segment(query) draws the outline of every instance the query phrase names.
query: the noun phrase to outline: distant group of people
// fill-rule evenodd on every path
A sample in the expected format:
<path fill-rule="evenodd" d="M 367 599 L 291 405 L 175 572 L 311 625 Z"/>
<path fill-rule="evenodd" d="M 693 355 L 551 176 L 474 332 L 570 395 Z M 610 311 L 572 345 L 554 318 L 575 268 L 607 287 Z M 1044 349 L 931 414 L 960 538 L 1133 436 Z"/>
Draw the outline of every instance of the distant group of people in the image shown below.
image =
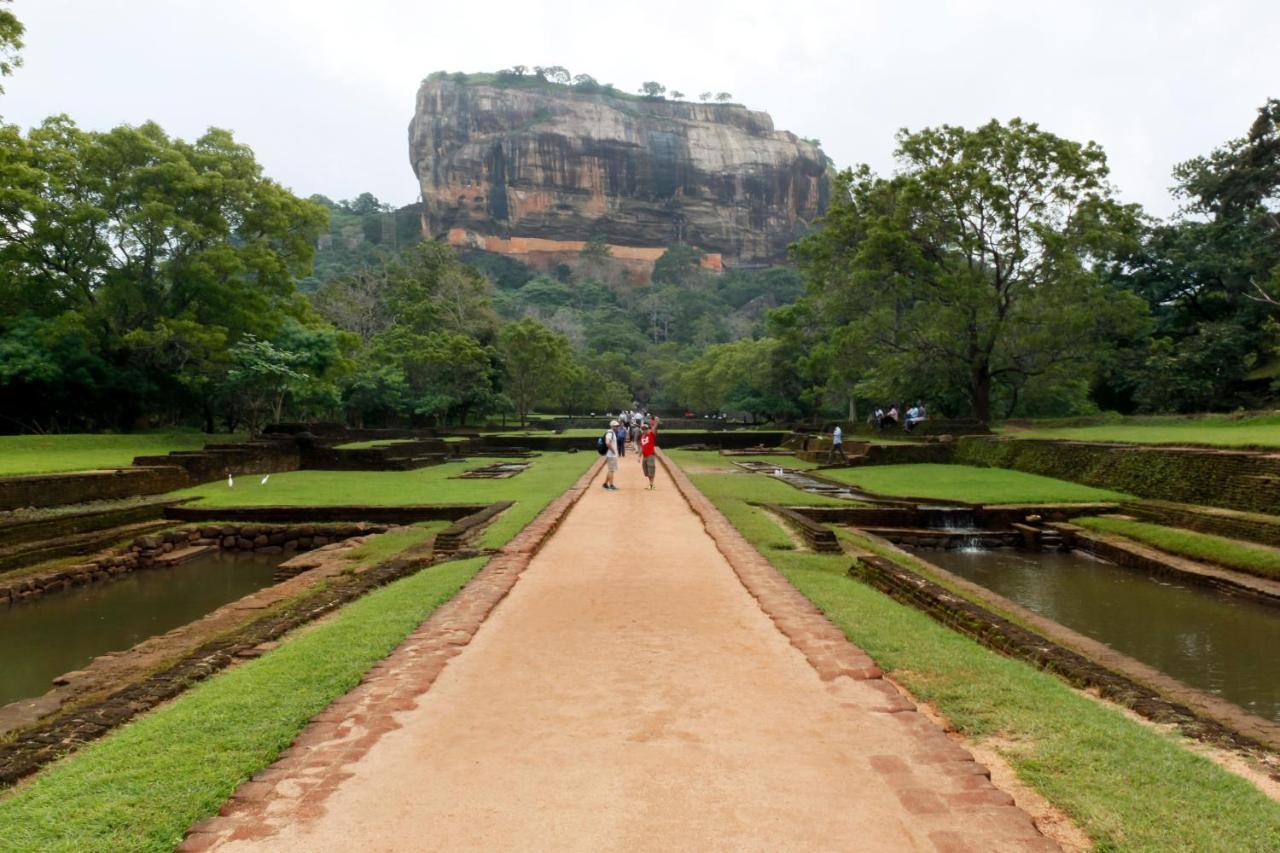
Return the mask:
<path fill-rule="evenodd" d="M 598 441 L 598 450 L 605 456 L 607 472 L 603 488 L 607 490 L 618 490 L 614 480 L 619 459 L 624 457 L 629 443 L 641 463 L 642 471 L 649 481 L 649 490 L 655 489 L 656 465 L 656 437 L 659 418 L 648 413 L 628 410 L 621 413 L 618 418 L 610 421 L 609 427 Z"/>
<path fill-rule="evenodd" d="M 891 405 L 887 410 L 880 406 L 876 406 L 868 421 L 871 426 L 878 430 L 882 430 L 896 426 L 900 423 L 899 408 L 895 405 Z M 905 418 L 900 419 L 905 431 L 910 431 L 919 423 L 927 419 L 927 413 L 923 402 L 918 402 L 906 410 Z"/>
<path fill-rule="evenodd" d="M 882 430 L 899 424 L 899 408 L 892 404 L 887 411 L 883 407 L 877 406 L 868 420 L 869 424 L 876 430 Z M 848 461 L 843 448 L 843 429 L 837 422 L 832 431 L 832 443 L 827 458 L 828 464 L 833 463 L 837 457 L 844 462 Z M 911 431 L 915 425 L 927 419 L 927 413 L 923 402 L 919 402 L 907 409 L 902 425 L 904 430 Z"/>

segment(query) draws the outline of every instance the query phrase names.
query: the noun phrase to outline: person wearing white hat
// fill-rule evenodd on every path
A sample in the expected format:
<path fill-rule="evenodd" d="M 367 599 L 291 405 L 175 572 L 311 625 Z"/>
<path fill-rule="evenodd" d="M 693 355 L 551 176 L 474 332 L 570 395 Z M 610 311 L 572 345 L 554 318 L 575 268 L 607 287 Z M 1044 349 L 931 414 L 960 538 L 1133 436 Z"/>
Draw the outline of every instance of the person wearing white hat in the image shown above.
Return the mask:
<path fill-rule="evenodd" d="M 606 467 L 607 471 L 605 481 L 602 486 L 605 490 L 618 490 L 613 480 L 618 467 L 618 443 L 616 431 L 620 424 L 618 420 L 612 420 L 608 429 L 603 436 L 606 450 Z"/>

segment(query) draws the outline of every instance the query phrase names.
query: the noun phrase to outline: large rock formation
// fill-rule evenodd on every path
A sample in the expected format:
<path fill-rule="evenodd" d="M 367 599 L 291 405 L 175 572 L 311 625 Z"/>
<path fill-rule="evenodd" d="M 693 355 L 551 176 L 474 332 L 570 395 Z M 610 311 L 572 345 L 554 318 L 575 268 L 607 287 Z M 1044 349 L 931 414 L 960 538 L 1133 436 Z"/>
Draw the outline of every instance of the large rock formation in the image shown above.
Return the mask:
<path fill-rule="evenodd" d="M 649 265 L 674 242 L 684 242 L 723 256 L 728 263 L 757 263 L 782 259 L 787 244 L 826 207 L 830 183 L 828 161 L 818 146 L 774 127 L 770 115 L 736 105 L 702 104 L 580 93 L 567 86 L 541 85 L 502 86 L 434 75 L 422 84 L 409 130 L 410 159 L 422 187 L 424 236 L 536 260 L 578 253 L 586 239 L 599 239 L 611 245 L 613 257 Z"/>

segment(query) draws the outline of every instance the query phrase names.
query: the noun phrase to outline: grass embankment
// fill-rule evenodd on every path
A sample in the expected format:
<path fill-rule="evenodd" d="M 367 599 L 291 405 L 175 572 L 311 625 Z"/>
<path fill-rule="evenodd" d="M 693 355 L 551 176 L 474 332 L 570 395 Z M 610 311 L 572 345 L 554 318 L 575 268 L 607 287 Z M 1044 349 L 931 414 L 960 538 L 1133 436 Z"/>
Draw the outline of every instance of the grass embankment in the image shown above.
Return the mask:
<path fill-rule="evenodd" d="M 1206 415 L 1194 418 L 1158 417 L 1119 418 L 1109 423 L 1076 426 L 1047 424 L 1024 427 L 1007 426 L 1001 430 L 1004 434 L 1020 438 L 1045 438 L 1146 444 L 1201 445 L 1232 447 L 1280 447 L 1280 416 L 1235 417 Z"/>
<path fill-rule="evenodd" d="M 733 468 L 724 457 L 714 451 L 668 451 L 670 458 L 697 477 L 699 485 L 711 499 L 774 503 L 798 506 L 860 506 L 860 502 L 836 499 L 808 493 L 765 475 L 745 473 Z"/>
<path fill-rule="evenodd" d="M 310 717 L 357 684 L 361 676 L 479 570 L 483 558 L 443 564 L 386 586 L 345 607 L 334 619 L 298 633 L 274 652 L 214 677 L 173 701 L 40 773 L 29 782 L 0 799 L 0 848 L 35 851 L 171 851 L 191 823 L 216 811 L 238 784 L 275 759 Z"/>
<path fill-rule="evenodd" d="M 1012 470 L 943 464 L 899 464 L 891 465 L 831 469 L 821 472 L 827 477 L 858 486 L 873 494 L 990 504 L 1102 502 L 1132 500 L 1131 495 Z"/>
<path fill-rule="evenodd" d="M 1085 517 L 1073 519 L 1073 523 L 1095 531 L 1123 536 L 1169 553 L 1222 566 L 1263 577 L 1280 579 L 1280 550 L 1261 545 L 1250 544 L 1219 536 L 1114 517 Z"/>
<path fill-rule="evenodd" d="M 208 442 L 228 443 L 245 440 L 245 436 L 238 434 L 211 435 L 197 432 L 172 431 L 125 434 L 75 434 L 0 436 L 0 476 L 89 470 L 130 466 L 135 456 L 167 454 L 172 451 L 200 450 Z"/>
<path fill-rule="evenodd" d="M 499 547 L 577 479 L 598 456 L 594 453 L 548 453 L 530 460 L 533 464 L 525 471 L 509 479 L 449 479 L 462 472 L 503 460 L 491 459 L 473 460 L 464 464 L 448 463 L 410 471 L 373 472 L 303 471 L 273 474 L 264 486 L 257 477 L 242 478 L 233 489 L 220 480 L 174 494 L 198 497 L 200 507 L 258 506 L 275 505 L 286 506 L 448 504 L 487 504 L 505 499 L 516 503 L 489 527 L 480 543 L 484 547 Z"/>
<path fill-rule="evenodd" d="M 966 737 L 999 750 L 1021 778 L 1066 812 L 1105 850 L 1273 850 L 1280 847 L 1280 806 L 1248 783 L 1180 745 L 1175 738 L 1137 722 L 1078 693 L 1050 675 L 997 654 L 847 576 L 850 557 L 796 551 L 789 537 L 766 513 L 723 489 L 727 475 L 701 474 L 691 479 L 786 577 L 886 671 L 923 700 L 934 704 Z"/>
<path fill-rule="evenodd" d="M 702 468 L 714 468 L 732 471 L 742 471 L 733 464 L 740 461 L 762 462 L 796 470 L 810 470 L 816 468 L 818 464 L 787 455 L 771 455 L 725 456 L 716 451 L 701 451 L 676 448 L 665 451 L 683 466 L 690 463 Z"/>

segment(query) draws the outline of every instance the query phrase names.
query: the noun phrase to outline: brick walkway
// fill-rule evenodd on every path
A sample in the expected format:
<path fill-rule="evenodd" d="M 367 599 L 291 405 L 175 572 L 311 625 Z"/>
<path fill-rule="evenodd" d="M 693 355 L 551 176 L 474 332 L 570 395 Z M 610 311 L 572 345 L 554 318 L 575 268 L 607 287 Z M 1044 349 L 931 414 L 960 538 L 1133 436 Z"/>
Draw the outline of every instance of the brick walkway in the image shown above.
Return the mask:
<path fill-rule="evenodd" d="M 749 546 L 678 470 L 660 471 L 658 491 L 646 492 L 635 460 L 626 458 L 619 476 L 620 492 L 575 488 L 558 502 L 561 511 L 583 498 L 535 556 L 536 547 L 560 518 L 554 506 L 351 692 L 317 718 L 281 760 L 237 791 L 221 816 L 194 826 L 184 848 L 235 850 L 586 850 L 677 849 L 1056 850 L 978 765 L 884 680 L 870 658 L 854 647 Z"/>

